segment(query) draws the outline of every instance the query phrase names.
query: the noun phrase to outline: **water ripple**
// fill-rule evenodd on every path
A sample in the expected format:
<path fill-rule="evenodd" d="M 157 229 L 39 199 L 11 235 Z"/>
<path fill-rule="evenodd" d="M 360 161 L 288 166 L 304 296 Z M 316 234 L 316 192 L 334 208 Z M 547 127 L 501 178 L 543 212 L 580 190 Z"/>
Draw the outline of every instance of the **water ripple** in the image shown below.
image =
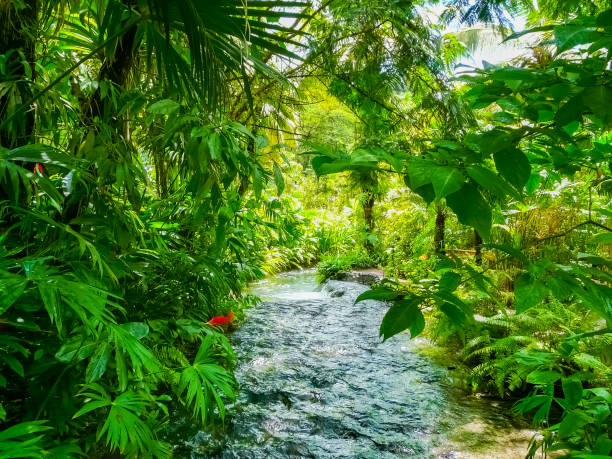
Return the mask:
<path fill-rule="evenodd" d="M 354 305 L 355 298 L 367 288 L 355 283 L 331 281 L 322 288 L 316 285 L 313 272 L 285 274 L 256 285 L 253 292 L 265 299 L 262 305 L 248 312 L 248 319 L 233 336 L 239 363 L 236 373 L 241 389 L 238 400 L 228 409 L 232 416 L 225 431 L 215 436 L 199 431 L 177 445 L 176 455 L 180 457 L 257 458 L 277 458 L 308 457 L 316 458 L 495 457 L 494 449 L 486 449 L 490 455 L 479 456 L 464 450 L 449 434 L 463 423 L 484 422 L 485 427 L 492 427 L 478 404 L 460 405 L 451 396 L 444 383 L 448 373 L 414 350 L 414 344 L 403 334 L 382 344 L 378 336 L 378 327 L 386 309 L 383 303 L 368 300 Z M 521 457 L 517 451 L 504 450 L 499 457 Z"/>

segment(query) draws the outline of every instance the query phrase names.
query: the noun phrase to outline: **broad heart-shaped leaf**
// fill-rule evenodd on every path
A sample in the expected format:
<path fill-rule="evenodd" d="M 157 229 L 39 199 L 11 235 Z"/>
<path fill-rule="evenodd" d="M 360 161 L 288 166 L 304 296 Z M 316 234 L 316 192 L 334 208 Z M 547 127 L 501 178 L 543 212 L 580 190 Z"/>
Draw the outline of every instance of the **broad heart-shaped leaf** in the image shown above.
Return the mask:
<path fill-rule="evenodd" d="M 548 287 L 538 280 L 534 279 L 528 274 L 524 273 L 516 280 L 514 285 L 515 297 L 515 309 L 517 313 L 521 313 L 537 305 L 545 298 L 549 291 Z"/>
<path fill-rule="evenodd" d="M 600 38 L 602 34 L 594 30 L 581 25 L 562 25 L 554 27 L 554 40 L 557 47 L 557 55 L 578 45 L 591 43 Z"/>
<path fill-rule="evenodd" d="M 312 159 L 311 164 L 314 170 L 317 175 L 327 175 L 352 170 L 373 170 L 377 168 L 379 158 L 366 150 L 359 149 L 349 155 L 345 153 L 339 155 L 335 157 L 320 154 Z"/>
<path fill-rule="evenodd" d="M 387 301 L 392 300 L 398 297 L 398 292 L 395 290 L 384 286 L 380 286 L 366 291 L 361 294 L 356 298 L 355 303 L 366 300 L 372 300 Z"/>
<path fill-rule="evenodd" d="M 612 105 L 612 89 L 606 86 L 600 85 L 587 88 L 582 92 L 583 104 L 590 108 L 595 116 L 604 121 L 610 117 L 610 108 Z"/>
<path fill-rule="evenodd" d="M 434 189 L 432 184 L 430 183 L 421 186 L 417 188 L 413 188 L 410 181 L 409 176 L 406 175 L 404 179 L 405 184 L 414 192 L 423 198 L 427 204 L 429 204 L 434 201 L 436 197 Z"/>
<path fill-rule="evenodd" d="M 555 121 L 558 127 L 563 127 L 574 122 L 582 122 L 582 113 L 584 109 L 583 98 L 582 93 L 581 93 L 569 99 L 557 112 L 555 116 Z"/>
<path fill-rule="evenodd" d="M 560 372 L 549 370 L 535 370 L 527 375 L 526 381 L 529 383 L 539 385 L 545 385 L 554 383 L 559 380 L 562 376 Z"/>
<path fill-rule="evenodd" d="M 458 170 L 454 168 L 445 166 L 436 166 L 431 168 L 428 174 L 431 180 L 435 193 L 438 198 L 442 198 L 459 190 L 463 185 L 465 179 L 462 173 Z"/>
<path fill-rule="evenodd" d="M 466 304 L 454 294 L 447 290 L 440 289 L 437 293 L 433 295 L 433 298 L 439 306 L 439 309 L 455 324 L 460 325 L 465 323 L 468 319 L 468 314 L 469 306 Z"/>
<path fill-rule="evenodd" d="M 493 193 L 503 200 L 509 195 L 518 200 L 522 198 L 519 193 L 499 175 L 490 170 L 480 166 L 468 166 L 466 169 L 470 177 L 479 185 L 483 188 Z"/>
<path fill-rule="evenodd" d="M 273 176 L 274 180 L 277 190 L 277 195 L 280 196 L 284 190 L 285 186 L 285 184 L 282 172 L 280 168 L 276 162 L 275 161 L 273 168 Z"/>
<path fill-rule="evenodd" d="M 397 334 L 407 329 L 410 330 L 410 339 L 414 338 L 422 332 L 425 326 L 425 322 L 424 317 L 419 307 L 422 298 L 417 297 L 413 297 L 396 301 L 392 307 L 388 310 L 383 319 L 380 328 L 380 335 L 384 341 Z"/>
<path fill-rule="evenodd" d="M 177 102 L 169 99 L 163 99 L 151 105 L 148 109 L 149 112 L 153 114 L 170 114 L 176 111 L 181 106 Z"/>
<path fill-rule="evenodd" d="M 446 271 L 442 276 L 439 281 L 438 286 L 440 290 L 446 290 L 451 292 L 455 290 L 459 285 L 461 280 L 461 276 L 457 273 L 452 271 Z"/>
<path fill-rule="evenodd" d="M 453 304 L 448 302 L 444 302 L 438 307 L 454 324 L 459 325 L 465 323 L 467 319 L 466 315 L 463 311 Z"/>
<path fill-rule="evenodd" d="M 425 185 L 430 184 L 432 181 L 431 173 L 433 169 L 440 166 L 431 161 L 419 159 L 407 161 L 406 168 L 408 175 L 407 185 L 414 191 Z"/>
<path fill-rule="evenodd" d="M 580 380 L 576 378 L 562 378 L 562 386 L 566 404 L 567 403 L 568 407 L 572 409 L 576 407 L 581 400 L 583 396 L 583 389 L 582 384 Z"/>
<path fill-rule="evenodd" d="M 558 435 L 563 438 L 569 436 L 587 424 L 593 421 L 593 418 L 588 415 L 584 412 L 579 410 L 573 410 L 567 414 L 559 425 L 558 431 Z"/>
<path fill-rule="evenodd" d="M 510 183 L 519 189 L 522 189 L 529 179 L 531 172 L 531 166 L 528 159 L 522 151 L 516 148 L 510 148 L 497 152 L 493 155 L 496 167 L 500 174 L 502 176 Z"/>
<path fill-rule="evenodd" d="M 311 162 L 313 169 L 318 176 L 332 174 L 342 172 L 349 170 L 350 166 L 350 162 L 347 160 L 342 160 L 320 155 L 313 158 Z"/>
<path fill-rule="evenodd" d="M 511 135 L 507 132 L 501 129 L 496 128 L 485 132 L 477 137 L 477 142 L 481 151 L 493 154 L 508 148 L 513 142 Z"/>
<path fill-rule="evenodd" d="M 457 217 L 462 224 L 474 227 L 485 241 L 489 240 L 492 221 L 492 215 L 491 208 L 476 188 L 469 183 L 465 183 L 463 187 L 458 191 L 447 196 L 446 201 L 449 206 L 457 216 Z"/>

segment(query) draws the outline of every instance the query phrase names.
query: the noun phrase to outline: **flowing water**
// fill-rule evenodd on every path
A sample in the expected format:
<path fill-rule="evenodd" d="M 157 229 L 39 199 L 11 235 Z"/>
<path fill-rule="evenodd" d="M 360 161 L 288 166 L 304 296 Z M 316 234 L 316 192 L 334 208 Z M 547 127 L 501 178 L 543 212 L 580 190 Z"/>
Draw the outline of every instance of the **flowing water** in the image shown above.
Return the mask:
<path fill-rule="evenodd" d="M 519 421 L 511 416 L 507 405 L 469 395 L 455 385 L 453 374 L 427 356 L 428 345 L 402 334 L 382 343 L 378 336 L 378 328 L 386 308 L 381 302 L 367 301 L 354 304 L 355 298 L 368 287 L 356 283 L 333 281 L 319 287 L 311 270 L 284 274 L 259 282 L 252 291 L 263 299 L 263 303 L 247 312 L 247 319 L 231 337 L 239 359 L 236 375 L 241 387 L 237 402 L 229 408 L 231 414 L 222 433 L 212 434 L 193 430 L 185 419 L 174 427 L 176 457 L 206 458 L 283 458 L 296 457 L 319 458 L 518 458 L 523 457 L 531 434 Z"/>

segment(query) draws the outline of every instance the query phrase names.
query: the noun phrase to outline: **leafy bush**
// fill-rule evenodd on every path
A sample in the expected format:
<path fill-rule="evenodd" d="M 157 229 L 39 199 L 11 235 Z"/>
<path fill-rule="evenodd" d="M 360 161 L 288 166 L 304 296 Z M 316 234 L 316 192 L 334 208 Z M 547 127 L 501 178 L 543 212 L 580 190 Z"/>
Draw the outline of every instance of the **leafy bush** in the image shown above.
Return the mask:
<path fill-rule="evenodd" d="M 331 256 L 325 256 L 317 266 L 317 278 L 319 282 L 323 282 L 329 279 L 337 279 L 343 274 L 355 269 L 361 269 L 370 268 L 377 265 L 373 259 L 369 254 L 361 252 L 351 252 L 346 254 Z"/>

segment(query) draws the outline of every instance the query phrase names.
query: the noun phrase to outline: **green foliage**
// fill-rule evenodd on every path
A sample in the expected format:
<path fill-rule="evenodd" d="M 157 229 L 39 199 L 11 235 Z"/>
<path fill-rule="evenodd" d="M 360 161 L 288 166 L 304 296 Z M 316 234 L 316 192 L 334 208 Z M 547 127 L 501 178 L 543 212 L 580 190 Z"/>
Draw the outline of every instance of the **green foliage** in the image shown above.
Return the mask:
<path fill-rule="evenodd" d="M 271 81 L 284 80 L 266 61 L 274 56 L 299 57 L 288 48 L 302 32 L 278 24 L 279 17 L 305 19 L 302 1 L 250 3 L 248 8 L 232 0 L 219 3 L 111 0 L 98 2 L 6 2 L 0 9 L 0 227 L 0 452 L 0 457 L 170 457 L 171 446 L 160 440 L 171 413 L 181 406 L 205 429 L 224 421 L 226 401 L 234 399 L 237 388 L 233 375 L 234 355 L 226 337 L 206 323 L 214 316 L 234 311 L 237 321 L 255 300 L 241 293 L 248 280 L 262 276 L 261 263 L 267 242 L 275 241 L 281 246 L 292 238 L 299 223 L 278 201 L 285 188 L 281 160 L 260 160 L 268 140 L 232 119 L 224 104 L 237 93 L 232 80 L 249 92 L 253 72 Z"/>
<path fill-rule="evenodd" d="M 563 449 L 576 458 L 610 455 L 610 381 L 612 306 L 610 196 L 612 192 L 610 135 L 612 16 L 607 2 L 542 2 L 537 12 L 529 2 L 520 3 L 538 27 L 509 36 L 508 40 L 540 31 L 546 39 L 522 65 L 489 65 L 462 75 L 460 84 L 451 83 L 451 64 L 467 51 L 454 34 L 443 37 L 440 26 L 429 27 L 411 2 L 328 2 L 318 10 L 300 1 L 104 1 L 93 2 L 11 1 L 0 7 L 0 260 L 0 457 L 73 457 L 86 456 L 169 457 L 172 450 L 161 438 L 171 410 L 183 409 L 205 428 L 222 421 L 237 389 L 232 373 L 234 355 L 226 336 L 206 323 L 211 317 L 232 312 L 238 321 L 256 300 L 242 293 L 247 282 L 267 274 L 318 263 L 319 280 L 333 279 L 350 270 L 384 265 L 390 277 L 356 299 L 389 302 L 379 333 L 384 341 L 408 329 L 412 338 L 424 332 L 461 350 L 474 390 L 488 390 L 502 397 L 521 397 L 515 409 L 533 418 L 543 435 L 531 443 L 529 456 Z M 502 18 L 519 7 L 497 1 L 482 0 L 452 6 L 465 23 Z"/>
<path fill-rule="evenodd" d="M 317 267 L 317 277 L 319 282 L 323 282 L 329 279 L 338 279 L 344 274 L 354 269 L 361 269 L 370 268 L 376 265 L 373 259 L 366 253 L 360 251 L 358 252 L 350 252 L 342 254 L 323 256 Z"/>
<path fill-rule="evenodd" d="M 184 396 L 185 404 L 189 406 L 193 405 L 194 414 L 199 418 L 204 426 L 209 419 L 215 415 L 215 407 L 223 420 L 225 415 L 225 406 L 219 394 L 224 394 L 231 399 L 234 399 L 234 390 L 235 382 L 232 375 L 224 368 L 216 363 L 215 352 L 213 345 L 219 338 L 209 333 L 203 341 L 191 365 L 183 369 L 180 373 L 178 385 L 176 390 L 179 397 L 183 397 L 183 393 L 187 391 Z"/>
<path fill-rule="evenodd" d="M 580 16 L 566 23 L 539 27 L 532 31 L 551 32 L 549 44 L 555 46 L 553 59 L 525 67 L 486 65 L 463 76 L 463 95 L 482 120 L 479 126 L 454 137 L 428 139 L 416 149 L 382 148 L 369 150 L 368 166 L 384 173 L 401 175 L 404 184 L 427 204 L 435 202 L 437 210 L 449 206 L 457 221 L 438 211 L 434 227 L 404 218 L 403 224 L 415 241 L 405 242 L 390 227 L 385 236 L 392 245 L 387 251 L 388 273 L 407 276 L 407 281 L 385 281 L 360 297 L 392 302 L 380 328 L 384 339 L 408 329 L 412 338 L 423 331 L 425 314 L 437 324 L 436 337 L 464 346 L 464 358 L 473 368 L 471 379 L 473 387 L 496 392 L 501 396 L 524 396 L 516 407 L 545 429 L 543 441 L 534 440 L 529 454 L 565 449 L 577 457 L 608 456 L 612 447 L 609 437 L 610 410 L 605 395 L 609 389 L 607 345 L 612 297 L 608 243 L 610 214 L 592 209 L 609 207 L 612 151 L 609 146 L 609 55 L 606 51 L 612 33 L 609 10 L 590 16 Z M 359 156 L 319 154 L 312 160 L 315 172 L 325 174 L 364 168 Z M 430 256 L 427 242 L 432 234 L 447 244 L 437 256 Z M 473 228 L 468 234 L 458 223 Z M 420 215 L 428 215 L 421 205 Z"/>

